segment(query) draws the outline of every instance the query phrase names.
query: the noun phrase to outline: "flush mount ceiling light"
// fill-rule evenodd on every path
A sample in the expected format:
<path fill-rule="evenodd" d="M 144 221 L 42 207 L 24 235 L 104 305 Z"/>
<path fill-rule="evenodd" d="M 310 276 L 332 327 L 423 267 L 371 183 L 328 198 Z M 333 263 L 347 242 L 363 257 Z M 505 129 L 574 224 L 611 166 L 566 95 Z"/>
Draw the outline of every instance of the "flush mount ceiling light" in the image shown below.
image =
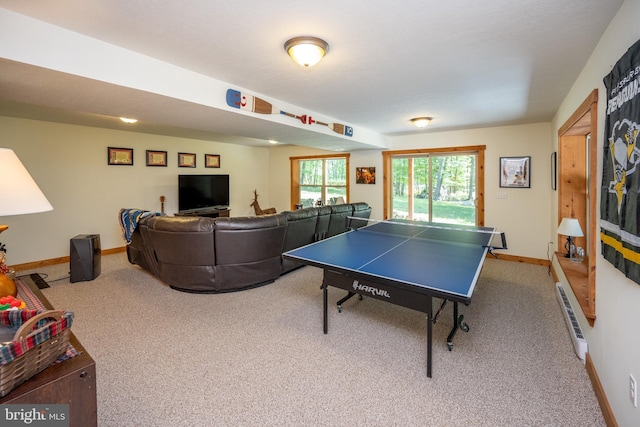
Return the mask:
<path fill-rule="evenodd" d="M 310 36 L 300 36 L 288 40 L 284 45 L 285 50 L 292 59 L 295 62 L 304 67 L 310 67 L 318 63 L 328 51 L 329 46 L 327 42 L 319 38 Z"/>
<path fill-rule="evenodd" d="M 130 124 L 136 123 L 139 120 L 135 119 L 123 117 L 120 117 L 120 120 L 125 123 Z"/>
<path fill-rule="evenodd" d="M 429 125 L 432 119 L 431 117 L 419 117 L 411 119 L 411 121 L 416 127 L 420 128 L 424 128 Z"/>

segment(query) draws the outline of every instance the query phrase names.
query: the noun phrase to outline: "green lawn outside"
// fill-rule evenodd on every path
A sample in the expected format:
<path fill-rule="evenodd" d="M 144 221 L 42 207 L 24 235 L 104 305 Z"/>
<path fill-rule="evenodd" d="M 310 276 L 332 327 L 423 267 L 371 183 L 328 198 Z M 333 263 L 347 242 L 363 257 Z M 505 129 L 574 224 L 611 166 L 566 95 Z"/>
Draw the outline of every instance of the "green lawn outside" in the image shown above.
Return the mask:
<path fill-rule="evenodd" d="M 433 201 L 433 221 L 440 221 L 461 224 L 475 225 L 475 206 L 471 203 L 467 201 L 462 202 L 458 201 Z M 414 215 L 426 218 L 428 214 L 428 199 L 414 198 Z M 407 217 L 408 207 L 407 197 L 398 196 L 394 196 L 393 203 L 393 209 L 394 213 L 404 213 Z"/>

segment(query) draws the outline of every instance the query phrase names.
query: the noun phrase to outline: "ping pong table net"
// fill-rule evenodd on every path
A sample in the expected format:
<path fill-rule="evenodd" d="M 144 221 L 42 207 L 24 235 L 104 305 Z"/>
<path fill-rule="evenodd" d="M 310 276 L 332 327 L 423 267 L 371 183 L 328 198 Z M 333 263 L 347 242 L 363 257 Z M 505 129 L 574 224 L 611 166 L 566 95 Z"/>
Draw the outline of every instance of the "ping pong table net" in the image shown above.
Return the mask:
<path fill-rule="evenodd" d="M 499 257 L 492 251 L 507 249 L 506 237 L 504 232 L 496 231 L 493 227 L 488 227 L 454 224 L 397 219 L 385 220 L 366 219 L 355 217 L 347 217 L 347 228 L 352 231 L 359 230 L 370 232 L 388 234 L 409 238 L 424 239 L 474 245 L 480 245 L 489 249 L 489 253 L 497 258 Z"/>

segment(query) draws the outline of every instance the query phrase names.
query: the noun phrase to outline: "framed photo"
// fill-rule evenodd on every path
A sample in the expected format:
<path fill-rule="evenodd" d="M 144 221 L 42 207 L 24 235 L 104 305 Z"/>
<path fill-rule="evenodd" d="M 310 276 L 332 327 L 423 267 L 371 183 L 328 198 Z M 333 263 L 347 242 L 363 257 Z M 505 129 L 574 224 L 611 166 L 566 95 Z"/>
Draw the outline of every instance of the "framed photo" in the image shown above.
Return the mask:
<path fill-rule="evenodd" d="M 500 157 L 500 187 L 513 188 L 530 188 L 530 163 L 531 159 L 529 155 L 525 157 Z"/>
<path fill-rule="evenodd" d="M 146 166 L 154 166 L 167 167 L 167 151 L 160 151 L 146 150 Z"/>
<path fill-rule="evenodd" d="M 108 165 L 133 165 L 133 149 L 127 148 L 108 147 Z"/>
<path fill-rule="evenodd" d="M 205 167 L 208 168 L 220 168 L 220 155 L 210 154 L 205 154 Z"/>
<path fill-rule="evenodd" d="M 181 167 L 186 167 L 195 168 L 196 166 L 196 155 L 193 153 L 178 153 L 178 166 Z"/>
<path fill-rule="evenodd" d="M 375 184 L 375 167 L 356 167 L 356 184 Z"/>

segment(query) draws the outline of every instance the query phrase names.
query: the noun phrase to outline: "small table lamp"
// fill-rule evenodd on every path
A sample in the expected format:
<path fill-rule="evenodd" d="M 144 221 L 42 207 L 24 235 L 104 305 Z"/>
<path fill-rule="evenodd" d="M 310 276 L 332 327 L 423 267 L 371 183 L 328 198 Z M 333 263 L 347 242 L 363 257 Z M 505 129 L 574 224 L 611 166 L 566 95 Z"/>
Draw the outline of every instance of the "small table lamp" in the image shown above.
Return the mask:
<path fill-rule="evenodd" d="M 575 248 L 574 241 L 574 237 L 582 237 L 583 233 L 578 220 L 574 218 L 563 218 L 558 228 L 557 233 L 563 235 L 567 236 L 567 242 L 565 243 L 565 247 L 567 251 L 566 257 L 572 259 L 574 258 Z"/>
<path fill-rule="evenodd" d="M 15 154 L 13 150 L 5 148 L 0 148 L 0 170 L 2 174 L 0 181 L 0 217 L 42 212 L 53 210 L 53 208 L 26 169 Z M 15 297 L 15 283 L 4 274 L 0 272 L 0 285 L 5 285 L 1 287 L 10 287 L 13 282 L 13 288 L 4 294 L 1 294 L 8 291 L 0 288 L 0 296 L 8 295 L 12 293 Z M 5 225 L 0 225 L 0 233 L 9 227 Z"/>

